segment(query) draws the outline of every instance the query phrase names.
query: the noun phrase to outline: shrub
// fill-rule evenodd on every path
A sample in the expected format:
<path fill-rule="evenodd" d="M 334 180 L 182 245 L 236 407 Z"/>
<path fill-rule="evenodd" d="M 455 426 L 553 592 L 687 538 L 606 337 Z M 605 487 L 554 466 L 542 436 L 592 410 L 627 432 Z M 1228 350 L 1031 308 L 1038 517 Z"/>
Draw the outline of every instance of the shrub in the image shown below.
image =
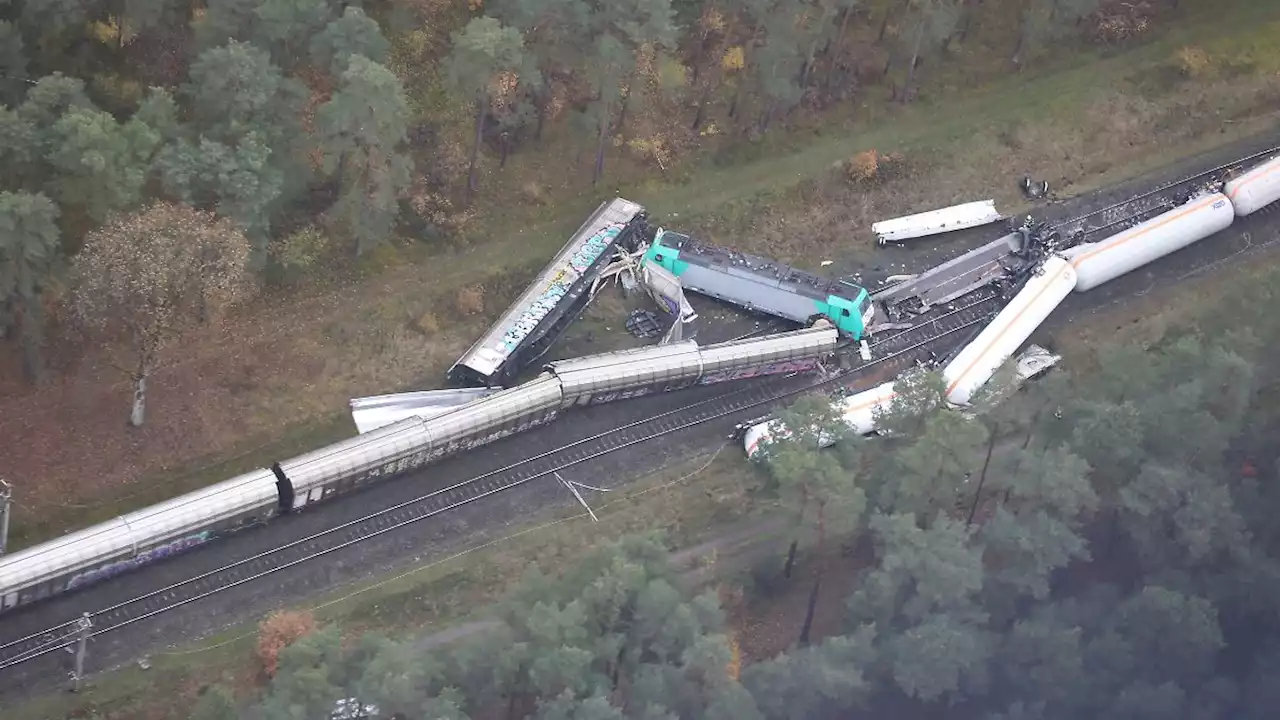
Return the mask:
<path fill-rule="evenodd" d="M 429 336 L 438 332 L 440 328 L 440 323 L 438 318 L 433 312 L 429 311 L 421 315 L 414 323 L 415 328 L 424 334 Z"/>
<path fill-rule="evenodd" d="M 258 633 L 257 654 L 267 678 L 273 677 L 277 670 L 280 652 L 298 640 L 314 631 L 315 623 L 313 615 L 308 611 L 277 611 L 268 616 L 260 625 Z"/>
<path fill-rule="evenodd" d="M 330 239 L 324 232 L 314 226 L 307 226 L 278 241 L 271 247 L 271 260 L 287 275 L 300 274 L 313 268 L 327 259 L 332 247 Z"/>
<path fill-rule="evenodd" d="M 459 290 L 455 298 L 455 309 L 460 313 L 464 315 L 475 315 L 483 312 L 484 308 L 484 290 L 482 285 L 470 285 Z"/>
<path fill-rule="evenodd" d="M 1192 46 L 1184 46 L 1175 53 L 1173 61 L 1179 73 L 1185 77 L 1195 79 L 1203 77 L 1211 73 L 1213 66 L 1211 58 L 1203 49 Z"/>
<path fill-rule="evenodd" d="M 896 153 L 881 154 L 873 148 L 856 154 L 845 163 L 845 170 L 848 180 L 855 185 L 871 186 L 880 184 L 897 176 L 903 164 L 903 157 Z"/>

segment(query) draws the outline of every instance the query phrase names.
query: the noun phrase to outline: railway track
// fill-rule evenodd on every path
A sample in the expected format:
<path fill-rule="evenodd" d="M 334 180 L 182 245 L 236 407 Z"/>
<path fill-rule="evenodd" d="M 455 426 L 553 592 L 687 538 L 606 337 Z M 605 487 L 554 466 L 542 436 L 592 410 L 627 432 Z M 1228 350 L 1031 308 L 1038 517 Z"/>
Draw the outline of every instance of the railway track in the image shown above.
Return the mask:
<path fill-rule="evenodd" d="M 796 388 L 778 389 L 778 382 L 757 384 L 588 437 L 284 545 L 88 614 L 92 623 L 91 636 L 103 635 L 213 595 L 263 578 L 412 524 L 622 449 L 813 390 L 828 389 L 852 382 L 867 371 L 910 361 L 950 336 L 988 320 L 1003 305 L 997 293 L 980 291 L 911 327 L 871 343 L 873 359 L 859 362 L 828 377 Z M 76 642 L 82 633 L 79 617 L 39 632 L 0 644 L 0 671 L 51 653 Z"/>
<path fill-rule="evenodd" d="M 1083 242 L 1088 242 L 1092 236 L 1104 231 L 1118 232 L 1178 205 L 1181 196 L 1212 179 L 1219 180 L 1244 164 L 1280 153 L 1279 145 L 1163 185 L 1139 195 L 1055 224 L 1067 247 Z"/>

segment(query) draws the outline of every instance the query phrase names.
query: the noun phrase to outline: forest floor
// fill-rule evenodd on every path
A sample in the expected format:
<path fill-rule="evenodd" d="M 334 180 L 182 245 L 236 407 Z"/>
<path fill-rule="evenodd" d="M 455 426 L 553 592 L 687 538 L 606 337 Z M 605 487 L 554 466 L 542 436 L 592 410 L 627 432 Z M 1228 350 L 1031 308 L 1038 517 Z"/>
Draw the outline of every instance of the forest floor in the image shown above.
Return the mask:
<path fill-rule="evenodd" d="M 967 87 L 958 61 L 938 70 L 922 100 L 905 108 L 885 101 L 882 88 L 871 88 L 854 105 L 832 109 L 789 132 L 772 132 L 759 141 L 695 154 L 662 176 L 614 161 L 621 187 L 589 189 L 555 138 L 514 158 L 508 171 L 485 170 L 485 192 L 510 202 L 484 202 L 459 239 L 448 244 L 403 243 L 388 245 L 341 278 L 270 292 L 223 325 L 182 341 L 151 382 L 147 426 L 126 428 L 130 389 L 109 348 L 86 348 L 62 354 L 47 385 L 34 389 L 21 383 L 17 357 L 0 356 L 0 449 L 6 478 L 18 488 L 10 547 L 24 546 L 353 434 L 346 399 L 362 395 L 438 387 L 444 371 L 506 305 L 595 204 L 614 191 L 648 206 L 655 218 L 722 243 L 811 267 L 831 258 L 830 271 L 849 276 L 877 262 L 868 230 L 873 220 L 965 200 L 993 197 L 1007 214 L 1025 208 L 1014 182 L 1024 174 L 1048 180 L 1057 191 L 1076 194 L 1274 125 L 1280 101 L 1280 5 L 1242 0 L 1209 16 L 1186 18 L 1140 46 L 1078 56 L 977 87 Z M 869 179 L 850 179 L 844 161 L 871 148 L 889 157 Z M 596 324 L 613 329 L 588 347 L 599 352 L 626 340 L 605 309 L 595 313 Z M 1178 49 L 1200 47 L 1212 61 L 1208 69 L 1182 73 Z M 528 178 L 569 178 L 553 187 Z M 596 332 L 590 321 L 576 332 Z"/>

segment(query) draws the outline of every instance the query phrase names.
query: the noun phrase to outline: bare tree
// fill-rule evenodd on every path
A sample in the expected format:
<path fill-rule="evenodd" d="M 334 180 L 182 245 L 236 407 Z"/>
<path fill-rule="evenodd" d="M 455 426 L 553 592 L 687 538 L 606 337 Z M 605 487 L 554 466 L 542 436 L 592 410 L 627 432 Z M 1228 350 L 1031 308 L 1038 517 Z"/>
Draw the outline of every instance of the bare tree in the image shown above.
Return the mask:
<path fill-rule="evenodd" d="M 155 203 L 136 213 L 115 217 L 89 235 L 74 263 L 74 312 L 85 328 L 106 339 L 117 341 L 131 351 L 131 363 L 115 365 L 134 380 L 134 393 L 130 422 L 135 427 L 143 425 L 147 380 L 156 368 L 163 348 L 192 329 L 205 324 L 246 295 L 251 286 L 246 270 L 251 245 L 242 231 L 233 222 L 181 205 Z"/>

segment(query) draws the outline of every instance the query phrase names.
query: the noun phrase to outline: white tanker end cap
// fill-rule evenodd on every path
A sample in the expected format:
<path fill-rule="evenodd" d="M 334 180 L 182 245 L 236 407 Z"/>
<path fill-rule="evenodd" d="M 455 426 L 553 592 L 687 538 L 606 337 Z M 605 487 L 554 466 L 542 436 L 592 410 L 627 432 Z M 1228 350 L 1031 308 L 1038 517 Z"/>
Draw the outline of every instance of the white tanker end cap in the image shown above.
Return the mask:
<path fill-rule="evenodd" d="M 749 458 L 755 458 L 762 448 L 772 437 L 774 431 L 781 429 L 781 424 L 776 418 L 750 427 L 744 434 L 743 438 L 744 448 Z"/>

